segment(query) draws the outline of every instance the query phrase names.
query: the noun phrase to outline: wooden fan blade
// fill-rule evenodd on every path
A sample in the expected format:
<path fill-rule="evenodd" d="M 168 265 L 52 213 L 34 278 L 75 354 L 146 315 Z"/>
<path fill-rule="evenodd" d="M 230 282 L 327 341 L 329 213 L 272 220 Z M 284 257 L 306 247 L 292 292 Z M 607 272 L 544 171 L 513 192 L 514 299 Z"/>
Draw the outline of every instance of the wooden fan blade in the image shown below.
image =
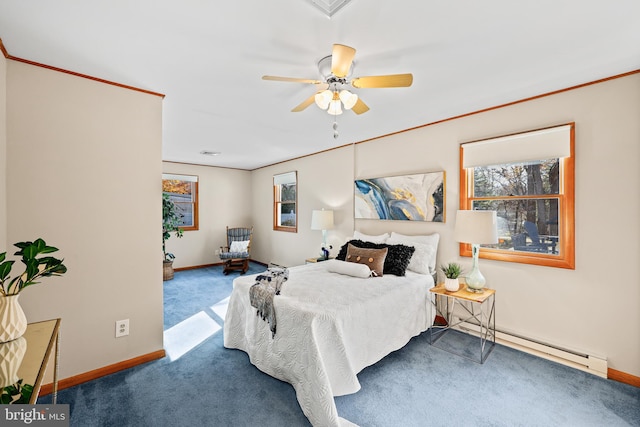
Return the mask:
<path fill-rule="evenodd" d="M 352 111 L 359 115 L 369 111 L 369 107 L 363 102 L 361 98 L 358 98 L 358 100 L 354 106 L 352 107 Z"/>
<path fill-rule="evenodd" d="M 323 82 L 316 80 L 310 79 L 292 78 L 288 77 L 270 76 L 266 75 L 261 77 L 264 80 L 278 81 L 287 82 L 292 82 L 310 84 L 322 84 Z"/>
<path fill-rule="evenodd" d="M 339 44 L 334 44 L 333 47 L 332 56 L 331 73 L 337 77 L 346 77 L 351 67 L 352 62 L 355 55 L 355 49 L 351 47 Z"/>
<path fill-rule="evenodd" d="M 398 87 L 408 87 L 412 85 L 413 77 L 411 73 L 405 74 L 386 75 L 376 76 L 370 76 L 354 78 L 351 83 L 355 88 L 375 88 Z"/>
<path fill-rule="evenodd" d="M 320 86 L 318 91 L 312 95 L 300 104 L 291 110 L 293 112 L 300 112 L 307 108 L 307 107 L 315 102 L 315 95 L 320 92 L 327 89 L 329 85 L 327 84 L 323 84 L 325 85 Z"/>
<path fill-rule="evenodd" d="M 304 110 L 309 106 L 315 102 L 315 93 L 308 98 L 300 104 L 291 110 L 293 112 L 300 112 Z"/>

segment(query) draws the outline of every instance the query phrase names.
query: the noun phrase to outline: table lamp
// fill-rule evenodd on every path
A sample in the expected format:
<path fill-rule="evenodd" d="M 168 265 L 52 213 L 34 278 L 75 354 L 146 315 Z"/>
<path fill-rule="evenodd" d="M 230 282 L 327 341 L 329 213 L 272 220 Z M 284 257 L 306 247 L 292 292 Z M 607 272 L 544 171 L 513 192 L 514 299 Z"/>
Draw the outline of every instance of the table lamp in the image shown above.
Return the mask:
<path fill-rule="evenodd" d="M 480 244 L 493 244 L 498 243 L 497 228 L 497 216 L 496 211 L 480 210 L 457 210 L 456 221 L 454 231 L 454 237 L 457 242 L 470 243 L 472 247 L 472 254 L 473 262 L 472 269 L 466 279 L 467 291 L 474 292 L 482 293 L 486 281 L 479 269 L 478 262 Z"/>
<path fill-rule="evenodd" d="M 322 230 L 323 238 L 322 251 L 324 259 L 328 259 L 329 255 L 329 251 L 330 247 L 327 247 L 326 236 L 327 238 L 327 230 L 333 228 L 334 222 L 334 216 L 332 210 L 313 210 L 312 213 L 311 230 Z"/>

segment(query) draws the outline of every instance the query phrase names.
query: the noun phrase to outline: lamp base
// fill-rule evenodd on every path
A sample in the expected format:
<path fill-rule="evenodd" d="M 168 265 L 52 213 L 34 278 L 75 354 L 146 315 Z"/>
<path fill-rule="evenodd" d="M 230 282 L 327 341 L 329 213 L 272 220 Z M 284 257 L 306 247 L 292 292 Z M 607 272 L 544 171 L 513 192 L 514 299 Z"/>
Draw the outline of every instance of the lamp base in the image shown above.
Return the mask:
<path fill-rule="evenodd" d="M 469 275 L 465 278 L 466 280 L 467 291 L 477 293 L 483 293 L 484 291 L 483 289 L 485 285 L 486 281 L 484 277 L 477 268 L 474 268 Z"/>
<path fill-rule="evenodd" d="M 483 293 L 486 280 L 480 271 L 478 266 L 479 248 L 479 244 L 472 244 L 472 252 L 473 262 L 472 269 L 470 273 L 466 278 L 467 291 L 471 292 L 478 293 Z"/>

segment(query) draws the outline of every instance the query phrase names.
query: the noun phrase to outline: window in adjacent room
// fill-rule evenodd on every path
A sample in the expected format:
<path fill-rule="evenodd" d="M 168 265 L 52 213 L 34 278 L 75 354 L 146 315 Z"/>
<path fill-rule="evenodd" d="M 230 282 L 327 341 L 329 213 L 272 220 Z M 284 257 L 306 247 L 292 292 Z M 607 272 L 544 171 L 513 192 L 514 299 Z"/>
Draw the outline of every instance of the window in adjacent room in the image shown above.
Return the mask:
<path fill-rule="evenodd" d="M 181 229 L 185 231 L 194 230 L 198 230 L 198 176 L 171 174 L 163 174 L 162 179 L 163 193 L 168 194 L 170 198 L 176 205 L 182 218 Z"/>
<path fill-rule="evenodd" d="M 499 260 L 573 269 L 575 265 L 574 212 L 574 123 L 532 131 L 518 134 L 461 144 L 460 209 L 497 210 L 499 243 L 495 245 L 481 245 L 480 257 Z M 471 244 L 460 244 L 460 255 L 471 256 Z"/>
<path fill-rule="evenodd" d="M 274 175 L 273 182 L 274 205 L 273 226 L 273 230 L 292 232 L 297 232 L 297 172 L 289 172 L 281 174 Z"/>

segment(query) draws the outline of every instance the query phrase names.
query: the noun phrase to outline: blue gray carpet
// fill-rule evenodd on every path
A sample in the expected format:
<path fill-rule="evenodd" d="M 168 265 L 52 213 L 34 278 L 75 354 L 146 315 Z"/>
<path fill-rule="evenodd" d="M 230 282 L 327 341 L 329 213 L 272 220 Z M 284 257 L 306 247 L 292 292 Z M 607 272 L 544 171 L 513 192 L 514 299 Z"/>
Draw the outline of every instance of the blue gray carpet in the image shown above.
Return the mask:
<path fill-rule="evenodd" d="M 355 394 L 336 398 L 338 413 L 343 417 L 364 427 L 419 426 L 640 426 L 640 389 L 601 378 L 502 346 L 497 345 L 484 365 L 477 364 L 429 345 L 427 332 L 414 339 L 405 347 L 362 371 L 359 377 L 363 389 Z M 58 403 L 70 403 L 71 426 L 309 426 L 299 407 L 292 387 L 261 372 L 250 363 L 244 352 L 224 348 L 220 327 L 224 319 L 224 305 L 218 303 L 229 296 L 236 273 L 225 277 L 220 266 L 195 270 L 176 272 L 174 280 L 164 282 L 166 334 L 172 335 L 170 346 L 176 346 L 175 337 L 187 337 L 188 346 L 179 350 L 167 348 L 168 357 L 59 392 Z M 262 271 L 264 267 L 252 263 L 248 275 Z M 46 396 L 38 403 L 48 403 Z"/>

